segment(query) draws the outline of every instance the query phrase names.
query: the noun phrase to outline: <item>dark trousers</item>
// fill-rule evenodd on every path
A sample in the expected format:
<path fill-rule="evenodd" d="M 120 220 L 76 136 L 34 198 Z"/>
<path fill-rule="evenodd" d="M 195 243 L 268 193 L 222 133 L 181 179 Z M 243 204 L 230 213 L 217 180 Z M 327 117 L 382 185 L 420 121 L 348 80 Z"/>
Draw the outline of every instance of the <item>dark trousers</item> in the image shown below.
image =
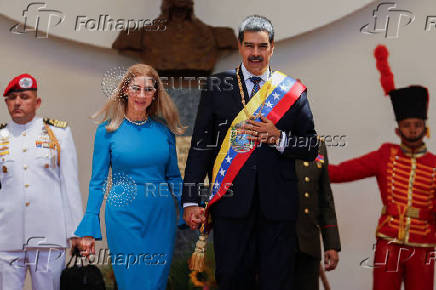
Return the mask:
<path fill-rule="evenodd" d="M 320 259 L 314 257 L 303 252 L 297 251 L 295 259 L 295 283 L 294 290 L 319 290 L 319 277 L 320 263 Z"/>
<path fill-rule="evenodd" d="M 296 238 L 295 221 L 272 221 L 265 218 L 259 206 L 258 198 L 256 195 L 248 217 L 239 219 L 231 218 L 214 217 L 214 245 L 216 265 L 215 277 L 220 290 L 252 290 L 256 289 L 265 290 L 293 290 L 293 278 Z"/>

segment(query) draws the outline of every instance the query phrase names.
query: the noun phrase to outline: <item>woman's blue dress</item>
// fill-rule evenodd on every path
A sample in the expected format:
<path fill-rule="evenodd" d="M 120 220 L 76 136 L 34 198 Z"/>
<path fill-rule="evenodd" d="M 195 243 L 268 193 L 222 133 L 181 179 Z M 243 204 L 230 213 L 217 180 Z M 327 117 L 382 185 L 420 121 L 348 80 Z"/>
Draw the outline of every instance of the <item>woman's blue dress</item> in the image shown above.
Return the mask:
<path fill-rule="evenodd" d="M 92 176 L 90 181 L 87 208 L 83 219 L 75 232 L 76 236 L 92 236 L 97 240 L 101 240 L 100 222 L 99 218 L 100 208 L 105 195 L 107 186 L 106 182 L 110 166 L 112 169 L 112 180 L 111 189 L 107 196 L 105 214 L 106 232 L 112 265 L 117 283 L 120 290 L 145 289 L 165 289 L 167 283 L 174 247 L 177 222 L 182 221 L 177 215 L 175 196 L 178 202 L 180 217 L 181 213 L 180 201 L 182 181 L 177 163 L 177 156 L 175 146 L 175 137 L 166 126 L 157 121 L 149 119 L 145 124 L 139 126 L 124 120 L 116 131 L 108 133 L 105 127 L 107 123 L 102 123 L 96 130 L 92 168 Z"/>

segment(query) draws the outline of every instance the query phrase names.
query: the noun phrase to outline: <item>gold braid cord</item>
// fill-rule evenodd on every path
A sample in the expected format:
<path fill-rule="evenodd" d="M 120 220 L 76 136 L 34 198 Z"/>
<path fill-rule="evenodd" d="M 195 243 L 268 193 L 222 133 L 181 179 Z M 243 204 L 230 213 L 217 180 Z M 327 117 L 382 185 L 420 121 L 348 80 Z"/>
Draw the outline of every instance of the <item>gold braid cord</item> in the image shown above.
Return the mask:
<path fill-rule="evenodd" d="M 199 237 L 198 241 L 197 241 L 195 249 L 192 255 L 190 260 L 189 267 L 191 271 L 202 272 L 204 271 L 205 261 L 205 254 L 208 236 L 209 235 L 202 232 Z"/>
<path fill-rule="evenodd" d="M 247 118 L 253 120 L 259 118 L 261 115 L 261 113 L 265 104 L 266 98 L 265 98 L 257 115 L 255 116 L 251 116 L 246 107 L 245 96 L 243 88 L 241 79 L 239 75 L 240 67 L 237 67 L 236 72 L 236 73 L 238 84 L 239 89 L 241 97 L 241 101 L 243 105 L 243 109 L 245 114 Z"/>
<path fill-rule="evenodd" d="M 57 151 L 57 163 L 59 167 L 60 165 L 60 149 L 61 151 L 60 145 L 56 137 L 51 129 L 48 124 L 44 124 L 45 129 L 46 129 L 50 139 L 50 148 L 52 149 L 56 149 Z"/>

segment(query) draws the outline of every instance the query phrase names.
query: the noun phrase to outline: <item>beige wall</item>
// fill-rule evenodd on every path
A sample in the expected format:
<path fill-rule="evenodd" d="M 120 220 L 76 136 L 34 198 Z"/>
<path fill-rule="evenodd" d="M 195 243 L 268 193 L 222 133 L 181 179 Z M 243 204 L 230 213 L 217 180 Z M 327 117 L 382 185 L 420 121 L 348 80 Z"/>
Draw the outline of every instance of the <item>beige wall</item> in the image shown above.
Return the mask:
<path fill-rule="evenodd" d="M 237 1 L 231 0 L 200 0 L 194 2 L 195 15 L 207 24 L 215 26 L 226 26 L 236 29 L 244 16 L 256 13 L 260 13 L 274 20 L 277 31 L 276 39 L 282 39 L 300 34 L 335 21 L 375 0 L 331 0 L 327 1 L 309 0 L 276 0 L 272 1 L 256 0 Z M 154 19 L 160 15 L 161 0 L 130 0 L 126 1 L 112 0 L 98 0 L 90 1 L 86 0 L 66 1 L 53 0 L 41 1 L 22 0 L 18 1 L 2 0 L 0 4 L 0 13 L 20 22 L 24 22 L 22 13 L 31 2 L 42 2 L 47 5 L 42 10 L 55 10 L 60 11 L 63 17 L 63 22 L 57 26 L 51 25 L 49 31 L 53 35 L 82 42 L 110 48 L 118 33 L 107 31 L 90 31 L 81 28 L 77 30 L 74 29 L 77 21 L 77 16 L 86 16 L 86 19 L 98 19 L 99 15 L 108 15 L 113 19 Z M 29 16 L 34 15 L 36 9 L 40 6 L 32 6 L 28 12 Z M 57 21 L 57 17 L 53 16 L 52 21 Z M 52 11 L 53 15 L 58 15 L 58 12 Z M 43 32 L 47 29 L 41 24 Z"/>
<path fill-rule="evenodd" d="M 360 27 L 370 22 L 375 3 L 337 22 L 309 33 L 277 43 L 272 61 L 274 69 L 278 69 L 292 76 L 302 79 L 309 89 L 309 96 L 319 134 L 347 135 L 345 148 L 329 147 L 330 160 L 335 163 L 376 149 L 384 142 L 398 142 L 393 132 L 395 125 L 390 100 L 384 97 L 379 82 L 372 51 L 378 43 L 386 43 L 391 52 L 390 60 L 397 87 L 420 84 L 428 87 L 431 97 L 429 116 L 429 124 L 435 131 L 436 105 L 436 84 L 434 80 L 436 31 L 424 32 L 425 23 L 427 15 L 436 15 L 436 6 L 432 0 L 412 1 L 401 0 L 396 2 L 399 8 L 412 11 L 416 17 L 415 22 L 401 29 L 399 39 L 386 39 L 382 34 L 368 35 L 359 32 Z M 85 202 L 90 172 L 94 126 L 88 118 L 105 100 L 100 91 L 100 81 L 105 70 L 120 65 L 130 65 L 133 61 L 106 50 L 92 48 L 54 39 L 35 39 L 28 35 L 16 35 L 9 33 L 8 28 L 14 23 L 0 18 L 0 87 L 4 88 L 11 76 L 26 71 L 32 73 L 37 77 L 44 102 L 41 111 L 42 115 L 70 121 L 79 155 L 80 180 Z M 375 228 L 381 205 L 375 178 L 349 184 L 333 186 L 342 243 L 341 261 L 337 270 L 328 274 L 333 290 L 370 290 L 372 281 L 371 270 L 360 267 L 359 263 L 371 254 Z M 236 54 L 226 57 L 215 66 L 217 71 L 235 67 L 240 59 Z M 4 106 L 0 106 L 0 121 L 8 121 L 8 116 Z M 436 136 L 428 142 L 430 150 L 436 151 Z"/>

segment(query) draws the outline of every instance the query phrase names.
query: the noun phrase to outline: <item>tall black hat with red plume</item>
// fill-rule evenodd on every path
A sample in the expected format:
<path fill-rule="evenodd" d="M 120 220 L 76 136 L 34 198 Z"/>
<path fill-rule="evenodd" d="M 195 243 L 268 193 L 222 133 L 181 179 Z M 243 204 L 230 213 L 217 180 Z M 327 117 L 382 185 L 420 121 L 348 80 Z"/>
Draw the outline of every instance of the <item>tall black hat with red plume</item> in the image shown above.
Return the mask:
<path fill-rule="evenodd" d="M 374 51 L 374 55 L 376 59 L 376 66 L 381 75 L 380 78 L 381 85 L 386 95 L 390 95 L 396 119 L 397 122 L 408 118 L 417 118 L 427 120 L 428 100 L 429 98 L 427 89 L 421 86 L 416 85 L 404 88 L 395 89 L 393 75 L 388 62 L 389 53 L 385 45 L 378 45 Z"/>

